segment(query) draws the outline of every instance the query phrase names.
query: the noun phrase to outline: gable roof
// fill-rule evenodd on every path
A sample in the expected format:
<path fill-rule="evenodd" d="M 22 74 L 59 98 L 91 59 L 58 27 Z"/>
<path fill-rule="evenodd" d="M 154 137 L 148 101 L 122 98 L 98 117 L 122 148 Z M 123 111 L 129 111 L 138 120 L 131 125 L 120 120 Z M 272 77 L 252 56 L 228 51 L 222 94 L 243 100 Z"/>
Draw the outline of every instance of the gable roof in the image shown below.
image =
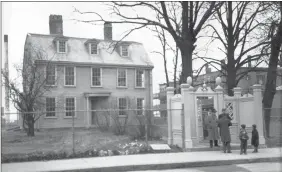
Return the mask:
<path fill-rule="evenodd" d="M 129 41 L 123 41 L 119 42 L 115 41 L 108 41 L 90 38 L 79 38 L 54 35 L 33 34 L 29 33 L 26 38 L 25 46 L 25 50 L 31 47 L 36 47 L 37 50 L 42 50 L 46 54 L 45 60 L 51 61 L 64 62 L 78 63 L 91 64 L 112 65 L 131 66 L 140 66 L 144 67 L 153 68 L 153 64 L 144 48 L 143 44 L 137 42 Z M 61 39 L 67 40 L 67 53 L 57 53 L 56 43 L 53 41 Z M 90 55 L 88 49 L 87 42 L 92 42 L 94 39 L 98 44 L 98 55 Z M 128 45 L 129 57 L 122 57 L 119 52 L 121 45 Z M 35 56 L 34 60 L 39 60 Z"/>

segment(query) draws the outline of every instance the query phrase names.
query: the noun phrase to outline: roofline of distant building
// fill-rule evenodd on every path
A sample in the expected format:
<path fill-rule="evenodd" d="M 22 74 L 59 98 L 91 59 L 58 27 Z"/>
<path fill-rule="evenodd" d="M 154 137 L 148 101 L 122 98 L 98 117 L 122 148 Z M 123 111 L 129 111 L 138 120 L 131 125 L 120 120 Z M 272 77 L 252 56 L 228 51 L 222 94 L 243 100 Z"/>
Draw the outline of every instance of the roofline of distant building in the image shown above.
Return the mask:
<path fill-rule="evenodd" d="M 59 35 L 51 34 L 41 34 L 33 33 L 29 33 L 26 35 L 35 36 L 50 37 L 62 37 L 74 39 L 78 39 L 89 40 L 94 39 L 98 41 L 109 42 L 116 42 L 127 43 L 131 43 L 143 45 L 142 43 L 133 41 L 126 41 L 110 40 L 99 39 L 93 38 L 89 38 L 73 37 L 61 35 L 57 34 Z"/>

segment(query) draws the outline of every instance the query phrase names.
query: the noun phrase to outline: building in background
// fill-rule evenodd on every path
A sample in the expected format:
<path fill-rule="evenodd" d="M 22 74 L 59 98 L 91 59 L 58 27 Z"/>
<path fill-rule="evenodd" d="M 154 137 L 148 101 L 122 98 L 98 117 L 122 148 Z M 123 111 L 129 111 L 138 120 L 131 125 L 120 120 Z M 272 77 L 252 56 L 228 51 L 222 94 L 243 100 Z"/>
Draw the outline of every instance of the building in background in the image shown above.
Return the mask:
<path fill-rule="evenodd" d="M 63 35 L 63 20 L 61 15 L 50 15 L 49 22 L 50 34 L 35 34 L 29 33 L 26 38 L 25 45 L 25 51 L 35 47 L 43 50 L 47 55 L 47 59 L 39 59 L 33 54 L 30 58 L 34 58 L 34 63 L 47 73 L 48 71 L 49 76 L 46 83 L 48 86 L 52 86 L 51 90 L 45 94 L 45 105 L 41 110 L 47 114 L 42 115 L 36 123 L 36 128 L 48 128 L 71 127 L 72 120 L 72 116 L 75 115 L 75 127 L 86 127 L 97 126 L 97 113 L 94 112 L 90 113 L 89 110 L 97 110 L 105 108 L 120 109 L 119 114 L 121 118 L 129 114 L 124 109 L 131 108 L 140 109 L 139 115 L 144 115 L 144 108 L 151 109 L 153 101 L 152 76 L 153 65 L 149 57 L 142 44 L 134 41 L 114 41 L 112 38 L 112 23 L 104 23 L 104 40 L 92 38 L 76 38 Z M 47 63 L 52 64 L 47 67 Z M 82 111 L 80 112 L 70 112 L 72 111 Z"/>

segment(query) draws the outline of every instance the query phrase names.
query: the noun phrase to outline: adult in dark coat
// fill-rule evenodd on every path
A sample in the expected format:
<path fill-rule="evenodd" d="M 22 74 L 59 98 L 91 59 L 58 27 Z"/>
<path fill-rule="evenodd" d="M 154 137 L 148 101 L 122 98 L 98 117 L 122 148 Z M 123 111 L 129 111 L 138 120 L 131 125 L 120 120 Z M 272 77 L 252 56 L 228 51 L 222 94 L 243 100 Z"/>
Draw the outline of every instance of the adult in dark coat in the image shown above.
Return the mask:
<path fill-rule="evenodd" d="M 218 119 L 222 118 L 223 116 L 227 116 L 228 118 L 228 119 L 232 120 L 232 119 L 226 111 L 225 107 L 224 109 L 223 107 L 222 112 L 223 113 L 219 114 Z"/>
<path fill-rule="evenodd" d="M 253 153 L 257 153 L 258 152 L 259 140 L 259 136 L 258 132 L 256 128 L 256 127 L 255 123 L 252 127 L 253 127 L 252 133 L 251 144 L 252 145 L 254 146 L 254 150 Z"/>
<path fill-rule="evenodd" d="M 225 154 L 226 152 L 226 147 L 227 149 L 227 153 L 231 153 L 231 147 L 230 145 L 231 139 L 229 127 L 230 126 L 232 125 L 231 120 L 226 116 L 222 116 L 218 121 L 218 127 L 220 128 L 220 132 L 221 140 L 223 144 L 223 150 Z"/>
<path fill-rule="evenodd" d="M 206 124 L 208 131 L 208 135 L 207 139 L 210 140 L 210 146 L 212 149 L 213 145 L 213 141 L 216 147 L 218 147 L 218 143 L 219 135 L 218 128 L 217 117 L 215 113 L 216 113 L 216 110 L 213 108 L 209 110 L 208 116 L 206 120 Z"/>

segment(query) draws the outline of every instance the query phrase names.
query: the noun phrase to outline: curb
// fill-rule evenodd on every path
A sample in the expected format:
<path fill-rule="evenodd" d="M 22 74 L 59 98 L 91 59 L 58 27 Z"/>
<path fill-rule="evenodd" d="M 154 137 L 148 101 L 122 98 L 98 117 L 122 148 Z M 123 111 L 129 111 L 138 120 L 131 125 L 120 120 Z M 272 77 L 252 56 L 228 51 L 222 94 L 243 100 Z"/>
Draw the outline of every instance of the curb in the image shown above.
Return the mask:
<path fill-rule="evenodd" d="M 153 170 L 161 170 L 168 169 L 187 168 L 198 167 L 219 166 L 225 165 L 242 164 L 254 163 L 267 162 L 282 162 L 282 157 L 275 157 L 273 158 L 259 158 L 251 159 L 245 158 L 237 160 L 231 160 L 215 161 L 217 160 L 211 161 L 191 162 L 174 163 L 168 164 L 153 164 L 137 165 L 119 166 L 113 167 L 93 168 L 84 169 L 68 170 L 59 171 L 61 172 L 87 172 L 91 171 L 100 172 L 105 172 L 126 171 L 132 171 Z"/>

